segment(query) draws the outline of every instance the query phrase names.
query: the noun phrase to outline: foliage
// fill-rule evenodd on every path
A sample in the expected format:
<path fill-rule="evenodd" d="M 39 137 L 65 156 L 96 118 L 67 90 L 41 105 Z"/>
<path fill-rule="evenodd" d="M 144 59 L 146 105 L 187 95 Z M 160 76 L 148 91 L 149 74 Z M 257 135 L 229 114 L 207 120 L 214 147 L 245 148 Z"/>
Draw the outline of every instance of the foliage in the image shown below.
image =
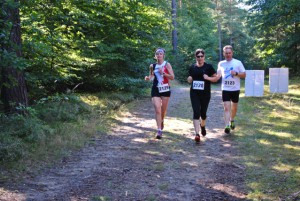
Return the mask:
<path fill-rule="evenodd" d="M 182 6 L 178 10 L 178 55 L 174 58 L 175 74 L 177 79 L 185 83 L 188 73 L 188 68 L 191 64 L 195 62 L 194 55 L 194 51 L 199 48 L 205 49 L 206 53 L 207 62 L 215 63 L 217 62 L 216 57 L 215 48 L 212 48 L 217 46 L 216 30 L 214 22 L 211 19 L 211 10 L 209 9 L 210 1 L 202 1 L 199 0 L 195 1 L 182 1 Z"/>
<path fill-rule="evenodd" d="M 92 80 L 104 79 L 108 77 L 111 79 L 122 76 L 137 79 L 143 77 L 147 69 L 142 66 L 148 66 L 148 60 L 144 60 L 150 52 L 151 57 L 156 46 L 161 45 L 165 45 L 169 39 L 169 33 L 168 18 L 165 17 L 165 11 L 152 2 L 146 3 L 131 1 L 94 1 L 90 2 L 82 1 L 69 0 L 67 1 L 56 1 L 52 2 L 36 1 L 27 1 L 22 3 L 22 18 L 24 46 L 24 54 L 31 64 L 27 69 L 27 80 L 29 84 L 31 92 L 31 99 L 41 98 L 46 95 L 59 91 L 64 92 L 69 89 L 71 89 L 79 83 L 84 83 L 78 89 L 90 90 L 99 90 L 99 87 L 90 82 Z M 114 90 L 123 90 L 116 85 Z M 134 80 L 131 84 L 135 84 Z"/>
<path fill-rule="evenodd" d="M 74 148 L 78 143 L 83 142 L 90 136 L 95 134 L 96 126 L 105 119 L 102 115 L 107 115 L 114 110 L 119 108 L 123 104 L 136 98 L 133 93 L 121 93 L 115 94 L 109 94 L 103 93 L 91 96 L 87 94 L 76 95 L 74 94 L 66 94 L 49 96 L 41 99 L 36 102 L 35 106 L 21 109 L 27 109 L 27 116 L 21 115 L 12 115 L 8 116 L 4 115 L 0 115 L 0 160 L 3 165 L 9 162 L 16 163 L 21 160 L 34 160 L 40 154 L 44 154 L 44 157 L 50 157 L 48 151 L 61 150 L 67 149 L 69 145 Z M 97 124 L 91 126 L 91 131 L 88 131 L 88 126 L 94 123 Z M 142 91 L 137 90 L 136 94 L 141 95 Z M 34 153 L 40 149 L 40 153 Z"/>
<path fill-rule="evenodd" d="M 278 67 L 285 66 L 291 68 L 292 72 L 300 73 L 299 65 L 300 61 L 299 59 L 300 55 L 299 49 L 300 37 L 300 27 L 299 2 L 295 0 L 286 1 L 282 0 L 265 1 L 247 0 L 246 3 L 252 7 L 250 10 L 251 14 L 249 17 L 249 25 L 251 29 L 250 35 L 251 33 L 257 41 L 255 47 L 254 52 L 262 62 L 264 68 L 271 67 Z"/>

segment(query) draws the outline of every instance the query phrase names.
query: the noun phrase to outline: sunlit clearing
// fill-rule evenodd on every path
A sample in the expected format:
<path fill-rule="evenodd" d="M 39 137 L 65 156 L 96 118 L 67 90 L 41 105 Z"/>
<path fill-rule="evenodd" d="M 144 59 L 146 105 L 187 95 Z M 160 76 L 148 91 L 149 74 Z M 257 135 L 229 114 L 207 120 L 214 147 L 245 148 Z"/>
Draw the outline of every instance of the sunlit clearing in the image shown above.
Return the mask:
<path fill-rule="evenodd" d="M 273 165 L 273 169 L 278 171 L 281 172 L 285 172 L 290 171 L 293 167 L 292 166 L 280 163 L 281 164 L 278 164 L 274 166 Z"/>

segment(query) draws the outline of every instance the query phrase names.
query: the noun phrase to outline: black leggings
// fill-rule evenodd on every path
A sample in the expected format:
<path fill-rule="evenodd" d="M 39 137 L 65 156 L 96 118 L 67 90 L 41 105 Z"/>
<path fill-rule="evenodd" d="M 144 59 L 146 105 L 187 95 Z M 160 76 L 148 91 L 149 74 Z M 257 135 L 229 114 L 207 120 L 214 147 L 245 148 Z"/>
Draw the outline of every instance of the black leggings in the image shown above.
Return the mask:
<path fill-rule="evenodd" d="M 201 94 L 198 92 L 191 91 L 190 93 L 190 97 L 192 105 L 193 111 L 193 119 L 199 119 L 201 115 L 201 119 L 204 120 L 205 120 L 207 116 L 206 115 L 208 107 L 210 100 L 210 94 Z"/>

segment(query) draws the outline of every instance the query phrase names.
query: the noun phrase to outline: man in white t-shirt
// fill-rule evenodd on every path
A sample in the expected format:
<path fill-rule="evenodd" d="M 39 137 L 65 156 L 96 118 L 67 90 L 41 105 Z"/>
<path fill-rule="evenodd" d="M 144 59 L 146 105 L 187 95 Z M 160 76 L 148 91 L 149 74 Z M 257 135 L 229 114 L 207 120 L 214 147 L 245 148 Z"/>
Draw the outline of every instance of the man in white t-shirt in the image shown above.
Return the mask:
<path fill-rule="evenodd" d="M 224 132 L 228 134 L 232 128 L 233 131 L 235 128 L 234 118 L 235 118 L 237 112 L 240 90 L 240 78 L 246 78 L 246 72 L 242 62 L 238 60 L 233 58 L 233 49 L 231 45 L 226 45 L 223 49 L 223 53 L 225 60 L 219 62 L 217 72 L 218 76 L 221 77 L 222 75 L 222 86 L 221 84 L 222 92 L 222 98 L 224 106 L 224 113 L 225 127 Z"/>

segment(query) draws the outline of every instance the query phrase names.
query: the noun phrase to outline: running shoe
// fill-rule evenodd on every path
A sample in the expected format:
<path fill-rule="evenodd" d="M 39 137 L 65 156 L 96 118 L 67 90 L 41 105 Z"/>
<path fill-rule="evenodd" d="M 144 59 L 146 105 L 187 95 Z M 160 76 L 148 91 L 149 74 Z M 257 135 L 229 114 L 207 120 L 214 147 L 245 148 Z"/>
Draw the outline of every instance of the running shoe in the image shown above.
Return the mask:
<path fill-rule="evenodd" d="M 161 139 L 162 137 L 162 131 L 158 131 L 156 137 L 156 139 Z"/>
<path fill-rule="evenodd" d="M 164 121 L 162 121 L 161 124 L 161 130 L 165 129 L 164 128 Z"/>
<path fill-rule="evenodd" d="M 204 125 L 203 128 L 200 124 L 201 132 L 202 136 L 206 136 L 206 130 Z"/>
<path fill-rule="evenodd" d="M 230 133 L 230 127 L 231 126 L 227 125 L 224 130 L 225 133 L 228 134 Z"/>
<path fill-rule="evenodd" d="M 196 142 L 200 142 L 200 135 L 198 134 L 196 134 L 195 139 Z"/>
<path fill-rule="evenodd" d="M 233 131 L 235 129 L 235 125 L 234 121 L 231 121 L 230 123 L 230 127 Z"/>

